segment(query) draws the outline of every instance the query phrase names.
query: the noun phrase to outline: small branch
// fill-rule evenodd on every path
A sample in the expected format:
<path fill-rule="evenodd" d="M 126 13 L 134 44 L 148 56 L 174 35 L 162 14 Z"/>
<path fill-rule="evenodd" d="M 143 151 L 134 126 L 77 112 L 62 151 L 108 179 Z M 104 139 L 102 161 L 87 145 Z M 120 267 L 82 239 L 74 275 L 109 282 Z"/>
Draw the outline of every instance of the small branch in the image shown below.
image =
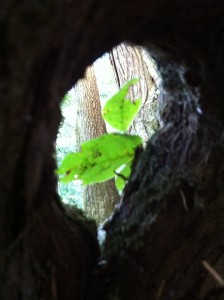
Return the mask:
<path fill-rule="evenodd" d="M 163 280 L 160 285 L 157 293 L 156 298 L 158 300 L 160 299 L 165 286 L 165 280 Z"/>
<path fill-rule="evenodd" d="M 218 273 L 207 261 L 203 260 L 202 263 L 204 267 L 210 274 L 221 287 L 224 287 L 224 280 Z"/>
<path fill-rule="evenodd" d="M 180 193 L 183 203 L 183 205 L 186 211 L 189 212 L 189 208 L 188 207 L 186 198 L 183 191 L 181 190 L 180 189 Z"/>
<path fill-rule="evenodd" d="M 117 171 L 114 171 L 115 175 L 116 175 L 121 178 L 125 181 L 129 180 L 128 179 L 128 178 L 121 174 L 116 172 Z"/>

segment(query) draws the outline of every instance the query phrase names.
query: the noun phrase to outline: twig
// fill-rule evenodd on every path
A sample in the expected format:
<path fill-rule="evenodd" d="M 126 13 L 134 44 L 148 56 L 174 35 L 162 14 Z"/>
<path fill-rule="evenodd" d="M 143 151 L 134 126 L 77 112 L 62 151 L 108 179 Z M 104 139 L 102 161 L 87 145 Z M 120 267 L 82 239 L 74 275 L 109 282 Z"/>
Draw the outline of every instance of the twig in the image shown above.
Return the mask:
<path fill-rule="evenodd" d="M 204 267 L 210 274 L 221 287 L 224 287 L 224 280 L 218 273 L 207 261 L 203 260 L 202 263 Z"/>
<path fill-rule="evenodd" d="M 163 280 L 160 285 L 157 293 L 156 298 L 157 299 L 159 300 L 160 299 L 165 286 L 165 280 Z"/>
<path fill-rule="evenodd" d="M 181 190 L 180 189 L 180 193 L 183 203 L 184 207 L 187 212 L 189 212 L 189 208 L 188 207 L 186 198 L 183 191 Z"/>
<path fill-rule="evenodd" d="M 121 178 L 125 181 L 129 180 L 128 179 L 128 178 L 121 174 L 115 171 L 114 170 L 115 175 L 116 175 Z"/>

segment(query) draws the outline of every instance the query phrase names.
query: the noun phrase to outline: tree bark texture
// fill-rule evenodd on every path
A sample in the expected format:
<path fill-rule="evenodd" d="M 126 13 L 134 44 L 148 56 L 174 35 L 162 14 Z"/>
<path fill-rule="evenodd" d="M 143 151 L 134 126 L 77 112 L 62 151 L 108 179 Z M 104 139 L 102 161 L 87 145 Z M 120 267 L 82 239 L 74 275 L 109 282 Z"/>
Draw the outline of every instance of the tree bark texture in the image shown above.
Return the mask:
<path fill-rule="evenodd" d="M 140 110 L 129 130 L 131 134 L 135 134 L 139 135 L 143 138 L 143 142 L 146 143 L 150 136 L 159 128 L 158 111 L 158 98 L 157 87 L 156 83 L 150 73 L 150 63 L 149 59 L 144 58 L 144 53 L 142 47 L 138 46 L 134 46 L 123 43 L 112 49 L 110 53 L 110 59 L 114 72 L 117 84 L 119 88 L 123 85 L 129 80 L 135 78 L 139 79 L 139 82 L 131 88 L 127 96 L 129 98 L 133 101 L 140 98 L 142 102 Z M 151 58 L 151 65 L 153 63 Z"/>
<path fill-rule="evenodd" d="M 0 22 L 0 197 L 0 300 L 51 299 L 99 299 L 146 300 L 223 299 L 223 286 L 214 275 L 214 269 L 223 279 L 224 245 L 224 228 L 223 224 L 224 198 L 223 186 L 224 180 L 223 122 L 224 118 L 224 34 L 224 1 L 139 0 L 77 1 L 25 1 L 6 0 L 1 3 Z M 60 120 L 59 101 L 83 74 L 86 66 L 93 63 L 96 58 L 124 40 L 145 46 L 155 60 L 162 79 L 160 89 L 159 106 L 163 127 L 150 139 L 145 150 L 136 161 L 131 177 L 124 193 L 122 202 L 105 226 L 107 237 L 101 256 L 102 261 L 98 265 L 99 255 L 94 224 L 86 220 L 79 211 L 67 213 L 61 205 L 56 192 L 55 163 L 53 158 L 54 144 Z M 211 267 L 209 272 L 201 262 L 206 261 Z"/>
<path fill-rule="evenodd" d="M 102 135 L 106 133 L 106 126 L 102 116 L 101 109 L 100 98 L 93 66 L 91 66 L 86 69 L 85 77 L 79 81 L 75 86 L 75 98 L 77 110 L 74 114 L 74 119 L 76 116 L 76 142 L 75 142 L 77 150 L 80 149 L 80 145 L 84 142 Z M 119 202 L 120 198 L 115 186 L 114 179 L 112 179 L 105 182 L 91 185 L 83 187 L 83 198 L 84 210 L 88 217 L 94 218 L 99 225 L 101 223 L 113 212 L 115 204 Z"/>

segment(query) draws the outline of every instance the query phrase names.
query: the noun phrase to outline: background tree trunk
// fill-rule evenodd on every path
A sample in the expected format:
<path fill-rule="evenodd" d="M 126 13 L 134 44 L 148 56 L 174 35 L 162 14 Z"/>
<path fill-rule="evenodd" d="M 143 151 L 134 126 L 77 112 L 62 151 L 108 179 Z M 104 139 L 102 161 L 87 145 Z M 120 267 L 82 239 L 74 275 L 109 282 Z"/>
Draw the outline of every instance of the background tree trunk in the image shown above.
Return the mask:
<path fill-rule="evenodd" d="M 128 96 L 133 101 L 139 97 L 142 101 L 142 105 L 140 110 L 129 130 L 130 133 L 140 135 L 145 143 L 146 143 L 149 137 L 159 128 L 158 113 L 158 88 L 156 84 L 155 80 L 150 73 L 150 70 L 152 70 L 153 60 L 148 57 L 144 54 L 144 50 L 139 46 L 134 46 L 123 43 L 112 49 L 110 53 L 110 59 L 114 72 L 117 84 L 119 88 L 123 85 L 129 80 L 134 78 L 138 78 L 139 82 L 131 89 Z"/>
<path fill-rule="evenodd" d="M 173 0 L 172 4 L 166 0 L 129 0 L 109 0 L 103 3 L 94 0 L 76 1 L 40 1 L 32 2 L 25 0 L 21 2 L 13 0 L 2 2 L 0 14 L 0 166 L 0 299 L 7 300 L 48 299 L 78 300 L 89 299 L 105 300 L 114 299 L 130 300 L 171 299 L 180 300 L 223 299 L 223 284 L 213 276 L 211 270 L 216 270 L 223 279 L 224 243 L 223 215 L 224 211 L 224 151 L 223 147 L 224 93 L 224 59 L 223 26 L 224 1 L 212 2 L 207 0 L 187 1 Z M 101 257 L 105 260 L 98 265 L 99 256 L 95 225 L 85 219 L 79 211 L 68 214 L 61 205 L 56 192 L 55 164 L 53 156 L 55 141 L 60 120 L 59 101 L 83 74 L 86 66 L 93 63 L 96 58 L 124 40 L 134 42 L 146 46 L 156 62 L 162 79 L 160 90 L 159 104 L 163 126 L 152 138 L 136 163 L 123 197 L 123 201 L 105 227 L 107 233 L 106 242 Z M 202 264 L 204 260 L 211 266 L 209 273 Z"/>
<path fill-rule="evenodd" d="M 101 113 L 100 98 L 93 66 L 87 68 L 84 79 L 79 80 L 75 87 L 75 94 L 77 106 L 77 110 L 74 115 L 77 118 L 76 123 L 76 145 L 78 151 L 79 147 L 84 142 L 102 135 L 106 133 L 106 126 Z M 88 217 L 94 218 L 98 224 L 102 223 L 112 212 L 116 203 L 120 200 L 118 193 L 115 186 L 114 179 L 101 183 L 90 185 L 83 187 L 83 196 L 84 210 Z"/>

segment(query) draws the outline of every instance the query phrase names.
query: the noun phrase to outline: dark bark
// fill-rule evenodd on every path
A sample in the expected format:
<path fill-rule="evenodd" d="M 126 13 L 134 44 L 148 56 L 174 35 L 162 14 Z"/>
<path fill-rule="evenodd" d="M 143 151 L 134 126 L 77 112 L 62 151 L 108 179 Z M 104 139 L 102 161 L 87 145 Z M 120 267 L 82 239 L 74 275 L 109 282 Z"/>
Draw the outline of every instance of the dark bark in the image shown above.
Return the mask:
<path fill-rule="evenodd" d="M 0 20 L 0 163 L 1 167 L 0 178 L 0 299 L 85 299 L 87 291 L 90 299 L 148 299 L 223 299 L 222 290 L 211 290 L 219 285 L 201 263 L 204 259 L 223 277 L 224 244 L 223 209 L 224 202 L 223 187 L 224 175 L 223 154 L 224 78 L 224 56 L 223 27 L 224 1 L 212 2 L 207 0 L 191 1 L 143 0 L 135 1 L 113 0 L 105 2 L 91 0 L 81 1 L 49 1 L 37 2 L 8 0 L 1 3 Z M 163 127 L 149 142 L 147 148 L 136 164 L 124 194 L 122 203 L 106 226 L 107 237 L 103 256 L 108 262 L 92 274 L 92 281 L 87 280 L 97 261 L 97 248 L 94 228 L 77 211 L 72 218 L 66 215 L 57 198 L 53 157 L 53 146 L 60 120 L 59 103 L 62 96 L 84 72 L 84 68 L 96 58 L 123 40 L 139 43 L 147 47 L 155 59 L 163 80 L 160 89 L 160 108 Z"/>

